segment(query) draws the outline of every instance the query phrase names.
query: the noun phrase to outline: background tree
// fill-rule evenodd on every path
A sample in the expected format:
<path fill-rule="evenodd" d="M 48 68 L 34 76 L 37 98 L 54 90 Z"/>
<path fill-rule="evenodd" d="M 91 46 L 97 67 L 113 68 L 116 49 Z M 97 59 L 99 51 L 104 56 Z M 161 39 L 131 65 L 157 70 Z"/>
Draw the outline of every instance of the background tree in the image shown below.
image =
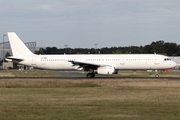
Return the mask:
<path fill-rule="evenodd" d="M 162 40 L 154 42 L 153 42 L 149 45 L 142 46 L 138 46 L 118 47 L 109 47 L 111 48 L 106 47 L 97 49 L 98 53 L 100 50 L 100 54 L 130 54 L 128 53 L 135 54 L 154 54 L 154 53 L 167 55 L 170 56 L 180 56 L 180 45 L 178 45 L 175 43 L 166 43 Z M 95 49 L 93 48 L 67 48 L 68 54 L 95 54 Z M 42 49 L 42 51 L 41 53 L 41 49 L 38 51 L 36 51 L 36 54 L 42 54 L 40 53 L 47 54 L 62 54 L 66 53 L 65 50 L 65 48 L 59 48 L 59 49 L 55 47 L 47 47 L 46 49 Z"/>

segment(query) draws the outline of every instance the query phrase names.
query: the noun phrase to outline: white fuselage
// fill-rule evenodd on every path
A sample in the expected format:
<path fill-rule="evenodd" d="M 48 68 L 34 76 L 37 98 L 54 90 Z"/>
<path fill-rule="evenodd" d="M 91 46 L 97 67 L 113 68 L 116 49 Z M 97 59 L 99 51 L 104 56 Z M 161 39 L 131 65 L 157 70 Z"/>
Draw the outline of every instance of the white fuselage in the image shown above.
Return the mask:
<path fill-rule="evenodd" d="M 21 58 L 25 59 L 18 64 L 23 64 L 29 66 L 31 66 L 42 69 L 57 70 L 68 70 L 77 69 L 77 66 L 72 66 L 74 65 L 70 62 L 68 61 L 76 61 L 88 63 L 103 65 L 107 65 L 115 67 L 115 69 L 119 69 L 138 70 L 149 70 L 164 69 L 168 69 L 172 68 L 176 66 L 176 63 L 173 61 L 169 60 L 167 56 L 154 54 L 108 54 L 97 54 L 95 55 L 35 55 L 21 56 Z"/>

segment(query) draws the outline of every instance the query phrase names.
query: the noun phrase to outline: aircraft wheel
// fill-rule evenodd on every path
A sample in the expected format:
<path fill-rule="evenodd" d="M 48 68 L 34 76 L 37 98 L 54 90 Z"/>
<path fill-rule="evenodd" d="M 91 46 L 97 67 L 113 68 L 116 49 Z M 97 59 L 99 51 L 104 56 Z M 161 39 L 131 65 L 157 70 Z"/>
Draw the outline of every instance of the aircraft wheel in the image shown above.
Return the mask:
<path fill-rule="evenodd" d="M 95 73 L 91 73 L 93 78 L 94 76 L 95 78 Z"/>
<path fill-rule="evenodd" d="M 96 76 L 95 75 L 94 73 L 88 73 L 87 76 L 88 78 L 92 78 Z"/>
<path fill-rule="evenodd" d="M 159 78 L 159 75 L 157 74 L 154 76 L 157 78 Z"/>
<path fill-rule="evenodd" d="M 89 78 L 91 78 L 92 74 L 91 76 L 91 73 L 88 73 L 87 76 Z"/>

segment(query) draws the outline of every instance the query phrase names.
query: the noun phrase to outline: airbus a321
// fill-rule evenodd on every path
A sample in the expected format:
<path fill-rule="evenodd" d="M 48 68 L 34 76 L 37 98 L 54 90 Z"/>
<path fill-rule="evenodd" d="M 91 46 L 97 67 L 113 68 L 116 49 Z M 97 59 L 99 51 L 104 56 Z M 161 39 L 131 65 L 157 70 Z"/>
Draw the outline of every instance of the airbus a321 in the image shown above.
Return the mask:
<path fill-rule="evenodd" d="M 165 69 L 169 69 L 175 67 L 176 63 L 166 56 L 162 55 L 154 54 L 101 54 L 73 55 L 66 55 L 68 54 L 60 55 L 37 55 L 31 52 L 26 46 L 14 32 L 8 32 L 7 34 L 9 39 L 12 52 L 13 56 L 6 58 L 7 61 L 11 61 L 22 65 L 31 66 L 35 68 L 50 70 L 83 70 L 88 72 L 87 77 L 95 77 L 95 74 L 103 74 L 107 75 L 116 74 L 118 73 L 118 70 L 154 70 L 157 72 L 156 73 L 155 77 L 159 77 L 157 70 Z"/>

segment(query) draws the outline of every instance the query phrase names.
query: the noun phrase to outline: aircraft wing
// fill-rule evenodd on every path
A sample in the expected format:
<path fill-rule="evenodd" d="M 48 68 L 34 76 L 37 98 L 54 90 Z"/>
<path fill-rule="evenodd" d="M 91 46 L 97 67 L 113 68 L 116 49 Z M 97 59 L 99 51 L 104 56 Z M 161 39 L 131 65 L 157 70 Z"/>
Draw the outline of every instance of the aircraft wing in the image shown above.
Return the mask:
<path fill-rule="evenodd" d="M 75 61 L 68 61 L 70 62 L 74 65 L 72 66 L 80 66 L 77 68 L 82 68 L 86 71 L 88 71 L 90 69 L 96 69 L 101 66 L 103 66 L 105 65 L 96 64 L 92 63 L 83 62 Z M 106 66 L 107 66 L 106 64 L 105 67 Z"/>

